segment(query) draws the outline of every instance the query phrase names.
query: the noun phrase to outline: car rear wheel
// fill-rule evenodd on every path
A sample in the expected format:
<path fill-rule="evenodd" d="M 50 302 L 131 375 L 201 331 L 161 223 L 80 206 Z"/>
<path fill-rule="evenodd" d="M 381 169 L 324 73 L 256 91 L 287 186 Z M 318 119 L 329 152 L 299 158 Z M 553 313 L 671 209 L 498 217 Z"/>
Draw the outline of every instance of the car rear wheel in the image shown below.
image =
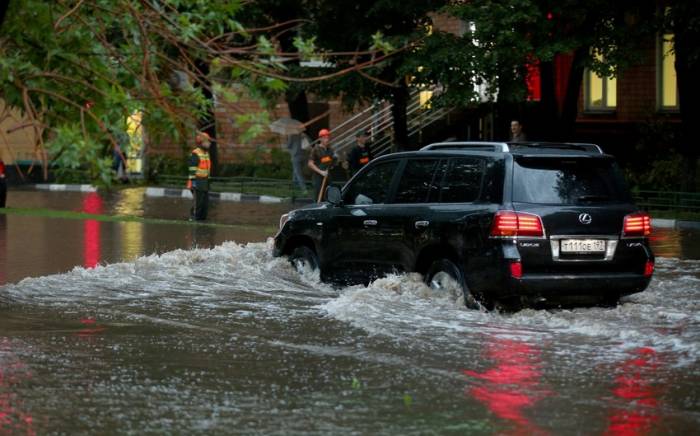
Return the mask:
<path fill-rule="evenodd" d="M 306 246 L 299 246 L 294 249 L 289 257 L 289 260 L 292 265 L 299 273 L 312 272 L 316 272 L 319 268 L 319 262 L 318 257 L 312 249 Z"/>
<path fill-rule="evenodd" d="M 455 263 L 448 259 L 440 259 L 432 263 L 425 274 L 425 282 L 433 290 L 454 293 L 460 293 L 464 296 L 465 305 L 470 308 L 476 309 L 480 306 L 469 290 L 464 279 L 464 275 L 461 269 Z"/>

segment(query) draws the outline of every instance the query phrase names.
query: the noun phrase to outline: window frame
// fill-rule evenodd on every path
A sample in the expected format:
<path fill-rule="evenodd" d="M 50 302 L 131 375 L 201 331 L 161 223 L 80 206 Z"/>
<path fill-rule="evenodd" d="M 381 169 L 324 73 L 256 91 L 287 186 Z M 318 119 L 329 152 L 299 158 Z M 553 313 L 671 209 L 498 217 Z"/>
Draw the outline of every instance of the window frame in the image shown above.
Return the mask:
<path fill-rule="evenodd" d="M 663 104 L 664 88 L 664 82 L 665 78 L 663 73 L 664 71 L 664 43 L 666 36 L 673 38 L 674 34 L 670 33 L 666 34 L 662 33 L 657 36 L 656 53 L 656 107 L 658 112 L 663 113 L 679 113 L 680 111 L 678 90 L 677 75 L 676 78 L 676 84 L 675 88 L 676 92 L 676 104 L 673 106 L 667 106 Z M 674 63 L 674 72 L 675 70 L 675 61 Z M 674 61 L 675 59 L 675 52 L 674 54 Z"/>
<path fill-rule="evenodd" d="M 584 86 L 583 93 L 584 113 L 591 113 L 608 114 L 616 112 L 618 104 L 617 99 L 618 84 L 617 77 L 615 79 L 615 88 L 616 102 L 615 106 L 610 106 L 608 103 L 608 86 L 609 76 L 599 76 L 602 82 L 602 92 L 603 106 L 592 106 L 590 95 L 592 74 L 598 76 L 594 71 L 589 68 L 584 68 Z"/>

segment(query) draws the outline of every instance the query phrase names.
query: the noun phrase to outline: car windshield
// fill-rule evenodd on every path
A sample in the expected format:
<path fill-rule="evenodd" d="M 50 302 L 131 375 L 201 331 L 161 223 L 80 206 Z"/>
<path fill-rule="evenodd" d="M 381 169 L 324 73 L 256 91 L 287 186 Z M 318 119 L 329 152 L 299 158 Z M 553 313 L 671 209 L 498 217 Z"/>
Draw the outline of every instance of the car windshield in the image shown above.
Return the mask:
<path fill-rule="evenodd" d="M 515 161 L 514 168 L 513 191 L 513 201 L 517 202 L 546 204 L 569 205 L 581 205 L 597 203 L 622 202 L 630 202 L 631 198 L 618 167 L 612 159 L 594 158 L 577 158 L 573 159 L 518 157 Z"/>

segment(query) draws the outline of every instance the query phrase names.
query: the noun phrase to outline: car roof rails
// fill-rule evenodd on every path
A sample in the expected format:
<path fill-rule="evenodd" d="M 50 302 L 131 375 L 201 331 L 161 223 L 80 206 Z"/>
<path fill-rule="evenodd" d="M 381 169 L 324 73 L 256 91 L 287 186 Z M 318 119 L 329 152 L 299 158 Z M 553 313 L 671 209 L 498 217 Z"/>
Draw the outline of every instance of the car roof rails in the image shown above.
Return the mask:
<path fill-rule="evenodd" d="M 522 148 L 554 149 L 567 150 L 572 150 L 583 151 L 600 154 L 605 154 L 598 145 L 590 143 L 571 143 L 565 142 L 561 143 L 547 142 L 511 142 L 507 144 L 513 149 Z"/>
<path fill-rule="evenodd" d="M 442 142 L 440 143 L 435 143 L 425 146 L 420 149 L 420 151 L 450 149 L 480 149 L 485 151 L 506 152 L 506 153 L 510 151 L 507 143 L 499 142 Z"/>

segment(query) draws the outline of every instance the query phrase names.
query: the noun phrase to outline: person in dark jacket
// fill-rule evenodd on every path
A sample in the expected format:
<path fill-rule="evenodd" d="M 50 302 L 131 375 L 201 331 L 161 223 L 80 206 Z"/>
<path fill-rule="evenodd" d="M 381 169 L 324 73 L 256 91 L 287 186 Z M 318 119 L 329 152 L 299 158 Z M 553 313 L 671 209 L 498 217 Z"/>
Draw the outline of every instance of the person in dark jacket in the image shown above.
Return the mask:
<path fill-rule="evenodd" d="M 352 176 L 373 159 L 373 156 L 371 148 L 371 143 L 368 142 L 369 136 L 369 132 L 365 130 L 361 130 L 356 133 L 356 144 L 350 152 L 348 156 L 348 160 Z"/>
<path fill-rule="evenodd" d="M 211 167 L 211 162 L 208 151 L 211 141 L 209 135 L 205 132 L 200 132 L 195 136 L 196 147 L 192 152 L 189 161 L 189 168 L 188 187 L 191 191 L 193 195 L 193 205 L 191 209 L 190 220 L 195 221 L 206 220 L 208 211 L 209 189 L 209 179 Z"/>

